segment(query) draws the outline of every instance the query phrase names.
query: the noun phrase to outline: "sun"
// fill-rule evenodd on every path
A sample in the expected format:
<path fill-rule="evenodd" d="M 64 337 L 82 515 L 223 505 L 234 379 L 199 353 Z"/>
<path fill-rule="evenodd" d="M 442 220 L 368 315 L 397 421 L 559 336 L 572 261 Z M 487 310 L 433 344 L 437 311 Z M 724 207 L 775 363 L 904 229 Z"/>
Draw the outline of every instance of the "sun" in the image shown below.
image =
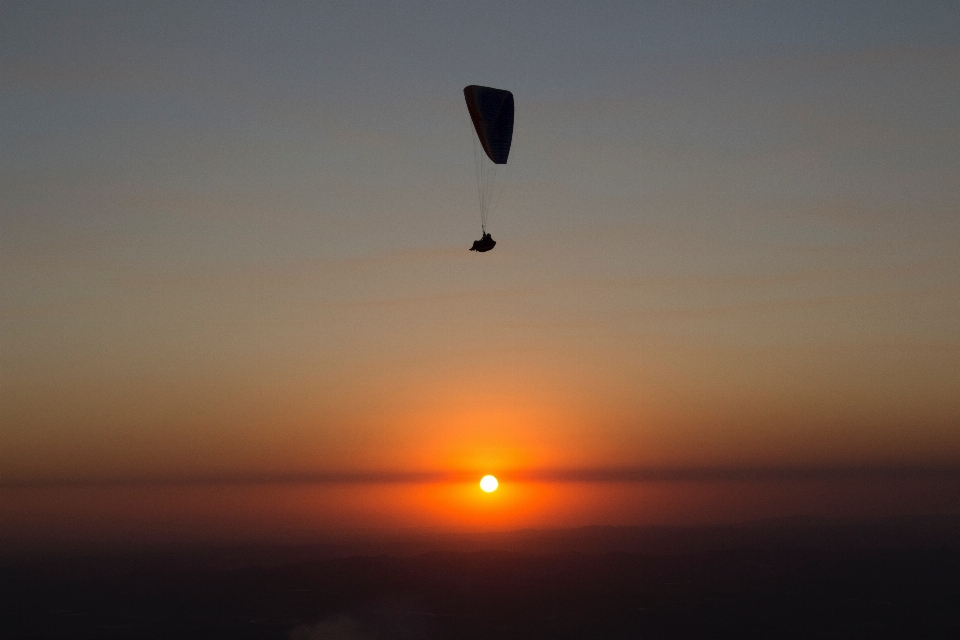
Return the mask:
<path fill-rule="evenodd" d="M 498 481 L 495 476 L 489 475 L 485 475 L 480 481 L 480 486 L 482 490 L 489 493 L 497 490 L 498 486 Z"/>

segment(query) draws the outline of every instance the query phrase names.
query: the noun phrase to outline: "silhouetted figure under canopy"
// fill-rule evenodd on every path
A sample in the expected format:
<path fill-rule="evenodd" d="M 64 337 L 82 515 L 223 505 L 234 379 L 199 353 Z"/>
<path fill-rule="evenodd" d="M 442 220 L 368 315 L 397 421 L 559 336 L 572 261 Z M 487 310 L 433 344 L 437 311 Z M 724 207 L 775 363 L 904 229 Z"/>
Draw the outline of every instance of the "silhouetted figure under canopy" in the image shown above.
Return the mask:
<path fill-rule="evenodd" d="M 511 91 L 475 85 L 470 85 L 464 88 L 464 96 L 473 127 L 476 135 L 473 139 L 483 238 L 473 243 L 471 251 L 486 252 L 493 248 L 496 244 L 486 231 L 489 214 L 496 206 L 503 185 L 496 184 L 497 168 L 507 163 L 511 147 L 514 124 L 514 98 Z"/>
<path fill-rule="evenodd" d="M 485 252 L 493 249 L 496 244 L 489 233 L 484 232 L 481 239 L 473 242 L 473 244 L 470 251 Z"/>

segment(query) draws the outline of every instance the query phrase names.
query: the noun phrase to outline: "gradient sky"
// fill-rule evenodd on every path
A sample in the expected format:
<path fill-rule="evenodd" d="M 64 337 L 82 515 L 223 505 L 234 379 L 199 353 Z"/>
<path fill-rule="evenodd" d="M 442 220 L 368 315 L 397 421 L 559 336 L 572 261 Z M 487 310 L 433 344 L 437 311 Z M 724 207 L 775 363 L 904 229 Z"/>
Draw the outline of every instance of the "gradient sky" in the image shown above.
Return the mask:
<path fill-rule="evenodd" d="M 0 515 L 6 513 L 8 539 L 57 530 L 142 532 L 159 522 L 200 522 L 215 504 L 225 523 L 256 535 L 269 527 L 593 524 L 857 512 L 960 511 L 960 7 L 956 2 L 373 3 L 4 3 L 0 9 Z M 480 234 L 470 128 L 461 89 L 470 83 L 513 90 L 518 116 L 504 194 L 490 226 L 498 248 L 482 256 L 466 250 Z M 474 479 L 491 471 L 505 480 L 496 502 L 477 503 Z"/>

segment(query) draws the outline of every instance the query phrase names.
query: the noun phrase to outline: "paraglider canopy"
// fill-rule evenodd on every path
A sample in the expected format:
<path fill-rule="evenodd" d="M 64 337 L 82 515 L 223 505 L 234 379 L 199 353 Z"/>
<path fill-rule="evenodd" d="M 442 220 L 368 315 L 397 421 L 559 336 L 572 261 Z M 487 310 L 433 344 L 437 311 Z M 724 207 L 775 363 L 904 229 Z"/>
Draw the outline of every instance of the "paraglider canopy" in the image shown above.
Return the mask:
<path fill-rule="evenodd" d="M 510 91 L 475 85 L 469 85 L 463 89 L 469 113 L 478 137 L 484 151 L 491 161 L 496 164 L 506 164 L 509 155 L 514 125 L 514 98 Z"/>

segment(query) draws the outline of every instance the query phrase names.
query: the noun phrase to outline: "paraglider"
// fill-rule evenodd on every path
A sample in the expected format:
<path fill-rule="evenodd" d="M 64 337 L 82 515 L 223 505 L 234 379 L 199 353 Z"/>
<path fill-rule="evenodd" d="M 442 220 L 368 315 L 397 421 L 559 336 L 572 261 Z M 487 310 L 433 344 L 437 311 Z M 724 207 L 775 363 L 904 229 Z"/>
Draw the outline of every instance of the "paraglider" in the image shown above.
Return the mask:
<path fill-rule="evenodd" d="M 514 124 L 514 103 L 513 94 L 509 91 L 475 85 L 470 85 L 464 88 L 464 95 L 476 135 L 473 139 L 481 217 L 482 238 L 474 242 L 471 251 L 484 252 L 493 249 L 496 243 L 486 229 L 489 214 L 496 206 L 499 194 L 496 190 L 496 177 L 498 165 L 506 165 L 510 150 Z"/>

